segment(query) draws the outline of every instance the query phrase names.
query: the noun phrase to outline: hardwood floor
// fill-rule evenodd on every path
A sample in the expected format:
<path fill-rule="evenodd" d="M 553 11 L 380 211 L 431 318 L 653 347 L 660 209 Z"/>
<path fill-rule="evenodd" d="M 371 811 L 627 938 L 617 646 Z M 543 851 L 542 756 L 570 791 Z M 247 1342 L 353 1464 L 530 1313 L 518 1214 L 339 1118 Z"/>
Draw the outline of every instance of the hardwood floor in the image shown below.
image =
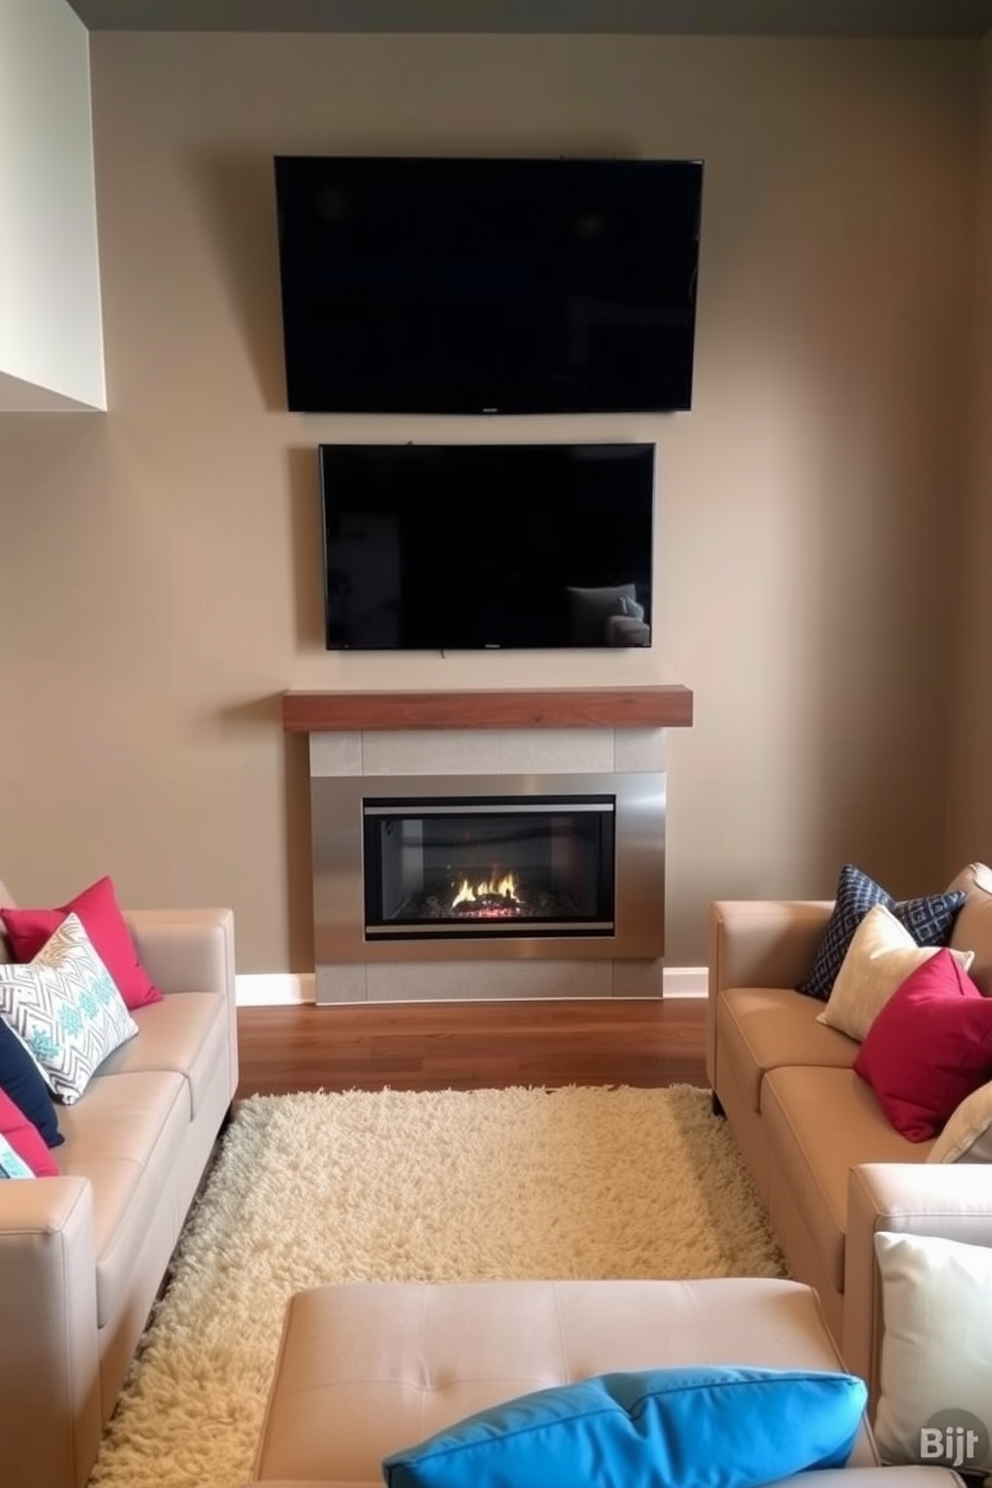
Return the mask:
<path fill-rule="evenodd" d="M 239 1009 L 240 1099 L 255 1093 L 273 1094 L 304 1090 L 414 1090 L 495 1088 L 518 1084 L 543 1086 L 621 1084 L 658 1087 L 679 1082 L 707 1086 L 704 1057 L 706 1005 L 703 999 L 633 1000 L 374 1004 L 325 1007 L 305 1006 Z"/>

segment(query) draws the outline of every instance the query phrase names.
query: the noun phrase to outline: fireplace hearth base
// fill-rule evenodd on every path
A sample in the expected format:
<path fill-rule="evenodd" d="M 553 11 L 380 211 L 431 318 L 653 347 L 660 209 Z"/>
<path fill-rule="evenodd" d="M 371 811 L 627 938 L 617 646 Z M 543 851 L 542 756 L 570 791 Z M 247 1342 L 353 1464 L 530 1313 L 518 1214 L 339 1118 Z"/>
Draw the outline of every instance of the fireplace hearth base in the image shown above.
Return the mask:
<path fill-rule="evenodd" d="M 511 960 L 367 963 L 318 963 L 315 973 L 315 999 L 318 1005 L 407 1002 L 570 1000 L 626 998 L 660 998 L 663 994 L 663 960 L 560 959 L 530 962 Z"/>

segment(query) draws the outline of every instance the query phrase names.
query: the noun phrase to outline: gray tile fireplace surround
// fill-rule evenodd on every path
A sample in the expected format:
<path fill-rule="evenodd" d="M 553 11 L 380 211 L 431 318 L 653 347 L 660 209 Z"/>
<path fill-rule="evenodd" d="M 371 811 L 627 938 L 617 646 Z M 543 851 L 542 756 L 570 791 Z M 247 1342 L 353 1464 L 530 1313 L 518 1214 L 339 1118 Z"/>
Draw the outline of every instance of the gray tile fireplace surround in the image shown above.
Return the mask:
<path fill-rule="evenodd" d="M 666 787 L 665 728 L 640 722 L 602 723 L 610 709 L 581 710 L 573 727 L 568 707 L 544 709 L 535 723 L 502 727 L 467 716 L 465 728 L 443 726 L 459 713 L 438 708 L 438 726 L 398 710 L 398 723 L 413 717 L 413 727 L 392 726 L 373 712 L 371 728 L 343 726 L 363 719 L 361 709 L 332 710 L 325 728 L 322 709 L 293 713 L 288 700 L 322 695 L 285 694 L 284 726 L 309 733 L 316 1002 L 322 1004 L 373 1002 L 571 998 L 661 997 L 663 967 Z M 567 933 L 540 937 L 496 935 L 482 939 L 370 938 L 365 929 L 362 798 L 496 796 L 524 800 L 534 791 L 576 796 L 600 792 L 616 802 L 616 904 L 614 928 L 594 939 Z M 670 720 L 683 726 L 691 721 L 691 693 L 687 713 Z"/>

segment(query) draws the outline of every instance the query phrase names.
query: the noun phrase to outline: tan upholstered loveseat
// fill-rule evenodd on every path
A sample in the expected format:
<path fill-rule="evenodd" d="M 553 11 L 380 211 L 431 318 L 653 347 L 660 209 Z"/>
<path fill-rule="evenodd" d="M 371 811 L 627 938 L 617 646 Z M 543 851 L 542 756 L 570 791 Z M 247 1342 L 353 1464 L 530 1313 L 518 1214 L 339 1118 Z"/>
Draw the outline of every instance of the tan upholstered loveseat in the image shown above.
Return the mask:
<path fill-rule="evenodd" d="M 709 987 L 707 1069 L 714 1096 L 726 1114 L 775 1227 L 793 1276 L 818 1290 L 828 1324 L 850 1370 L 864 1376 L 877 1400 L 882 1317 L 879 1276 L 872 1238 L 876 1230 L 902 1231 L 992 1245 L 992 1165 L 926 1163 L 934 1141 L 911 1143 L 890 1125 L 869 1085 L 851 1067 L 859 1045 L 847 1035 L 815 1021 L 824 1004 L 792 990 L 808 974 L 832 909 L 831 901 L 719 901 L 710 907 Z M 992 992 L 992 870 L 977 863 L 963 870 L 950 887 L 965 889 L 967 898 L 954 923 L 950 946 L 975 952 L 970 974 L 987 996 Z"/>
<path fill-rule="evenodd" d="M 0 1183 L 0 1481 L 25 1488 L 83 1488 L 97 1455 L 103 1426 L 113 1411 L 126 1373 L 237 1085 L 238 1065 L 234 983 L 233 917 L 230 910 L 143 911 L 126 916 L 140 959 L 165 998 L 131 1013 L 140 1032 L 104 1062 L 77 1103 L 57 1110 L 64 1143 L 53 1150 L 62 1176 Z M 0 884 L 0 907 L 14 903 Z M 0 960 L 11 959 L 0 936 Z"/>

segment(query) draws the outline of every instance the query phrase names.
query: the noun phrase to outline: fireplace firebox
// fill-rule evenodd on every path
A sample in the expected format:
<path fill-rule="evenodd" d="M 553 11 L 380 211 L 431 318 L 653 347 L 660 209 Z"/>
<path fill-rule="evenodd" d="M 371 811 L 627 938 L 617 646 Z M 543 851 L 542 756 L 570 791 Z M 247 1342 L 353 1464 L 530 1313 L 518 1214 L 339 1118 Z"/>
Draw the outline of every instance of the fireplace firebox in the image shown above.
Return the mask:
<path fill-rule="evenodd" d="M 559 795 L 522 799 L 518 796 L 381 798 L 363 799 L 364 875 L 367 938 L 481 938 L 560 935 L 602 936 L 614 934 L 615 795 Z"/>
<path fill-rule="evenodd" d="M 574 954 L 587 958 L 651 960 L 662 956 L 664 945 L 665 777 L 663 772 L 547 774 L 313 776 L 310 783 L 316 965 L 521 958 L 563 960 Z"/>

